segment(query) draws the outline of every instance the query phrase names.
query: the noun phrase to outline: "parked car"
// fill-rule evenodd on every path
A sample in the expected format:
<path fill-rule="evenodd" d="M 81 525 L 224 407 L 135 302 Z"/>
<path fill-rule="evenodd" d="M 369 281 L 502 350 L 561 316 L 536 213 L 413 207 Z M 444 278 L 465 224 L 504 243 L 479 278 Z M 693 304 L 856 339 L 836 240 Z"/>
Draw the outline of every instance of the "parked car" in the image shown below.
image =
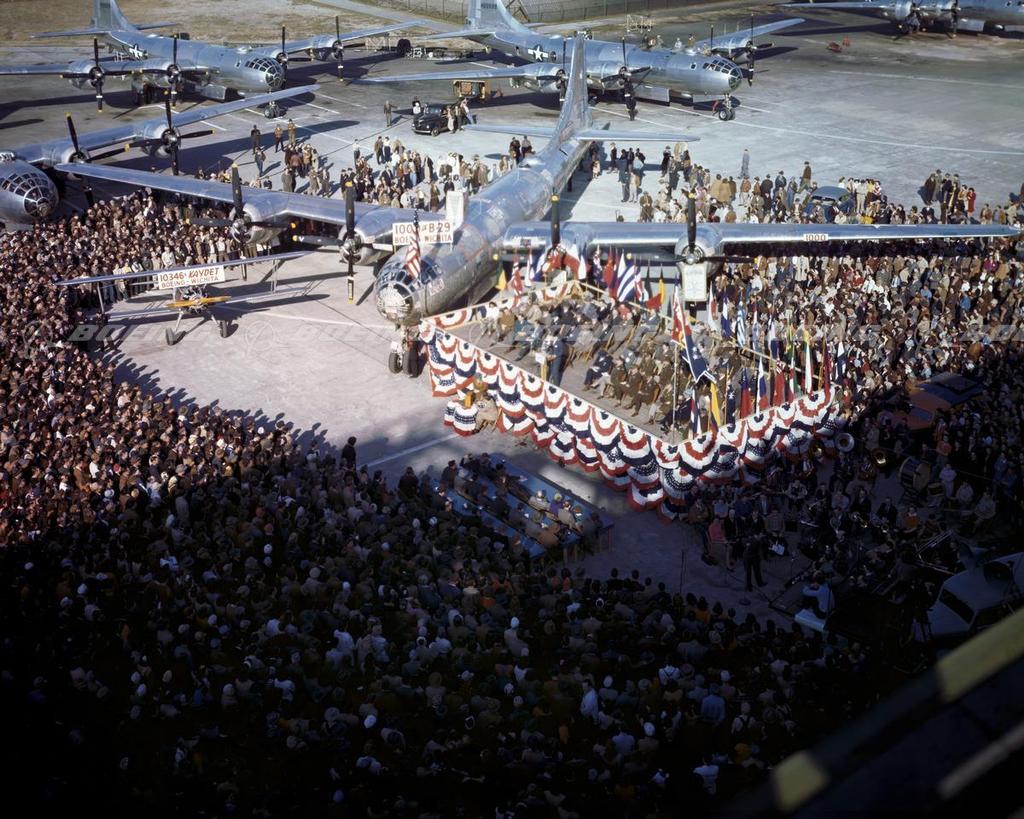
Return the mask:
<path fill-rule="evenodd" d="M 909 429 L 913 431 L 930 428 L 935 422 L 938 411 L 948 410 L 972 400 L 984 392 L 982 385 L 977 381 L 955 373 L 941 373 L 927 380 L 919 382 L 909 392 L 905 411 L 894 411 L 894 418 L 905 421 Z"/>
<path fill-rule="evenodd" d="M 814 212 L 816 206 L 821 206 L 827 222 L 834 222 L 836 211 L 841 211 L 848 216 L 853 212 L 856 204 L 855 196 L 842 186 L 820 186 L 813 191 L 807 204 L 804 208 L 804 215 L 810 217 Z"/>
<path fill-rule="evenodd" d="M 955 642 L 964 639 L 997 622 L 1020 607 L 1024 585 L 1024 551 L 991 560 L 953 575 L 943 583 L 936 601 L 928 611 L 928 625 L 925 629 L 919 624 L 914 624 L 915 637 L 920 641 Z"/>
<path fill-rule="evenodd" d="M 413 130 L 417 133 L 436 136 L 442 132 L 450 130 L 447 112 L 449 107 L 441 104 L 429 104 L 424 106 L 422 112 L 413 118 Z"/>

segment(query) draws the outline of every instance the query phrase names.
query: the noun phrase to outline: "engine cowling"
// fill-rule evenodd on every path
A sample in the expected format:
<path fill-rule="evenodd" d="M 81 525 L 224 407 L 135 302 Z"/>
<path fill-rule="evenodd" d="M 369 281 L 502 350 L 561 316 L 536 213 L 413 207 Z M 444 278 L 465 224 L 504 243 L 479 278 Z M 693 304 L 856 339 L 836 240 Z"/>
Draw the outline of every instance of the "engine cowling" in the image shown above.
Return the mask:
<path fill-rule="evenodd" d="M 894 4 L 891 14 L 892 18 L 897 21 L 902 21 L 907 19 L 914 9 L 914 3 L 910 2 L 910 0 L 902 0 Z"/>
<path fill-rule="evenodd" d="M 560 67 L 552 71 L 552 65 L 543 63 L 536 63 L 524 66 L 523 76 L 519 78 L 510 78 L 510 84 L 514 87 L 525 87 L 537 90 L 543 93 L 558 93 L 560 84 L 566 73 Z"/>
<path fill-rule="evenodd" d="M 97 68 L 96 64 L 91 60 L 84 59 L 72 62 L 68 68 L 68 74 L 76 76 L 69 77 L 69 81 L 73 87 L 79 89 L 83 88 L 86 84 L 95 84 L 98 77 L 102 75 L 102 68 Z"/>

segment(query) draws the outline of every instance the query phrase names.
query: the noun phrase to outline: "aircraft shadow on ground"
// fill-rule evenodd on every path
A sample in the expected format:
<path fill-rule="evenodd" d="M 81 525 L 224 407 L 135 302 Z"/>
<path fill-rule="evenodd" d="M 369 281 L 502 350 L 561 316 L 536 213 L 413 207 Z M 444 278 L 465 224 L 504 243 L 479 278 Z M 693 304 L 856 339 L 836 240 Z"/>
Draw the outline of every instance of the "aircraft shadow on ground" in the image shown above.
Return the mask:
<path fill-rule="evenodd" d="M 14 128 L 23 127 L 44 122 L 41 118 L 30 118 L 7 122 L 0 123 L 0 130 L 12 129 Z M 0 119 L 2 119 L 3 114 L 0 114 Z"/>

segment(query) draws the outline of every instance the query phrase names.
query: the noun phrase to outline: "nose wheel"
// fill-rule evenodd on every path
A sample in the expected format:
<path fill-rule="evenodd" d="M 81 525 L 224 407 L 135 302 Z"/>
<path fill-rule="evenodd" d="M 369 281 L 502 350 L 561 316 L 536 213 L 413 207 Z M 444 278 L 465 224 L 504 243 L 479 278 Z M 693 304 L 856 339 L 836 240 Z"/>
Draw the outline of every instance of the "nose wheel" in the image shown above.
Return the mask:
<path fill-rule="evenodd" d="M 264 106 L 264 116 L 268 119 L 273 119 L 281 116 L 282 112 L 280 107 L 276 101 L 272 101 Z"/>
<path fill-rule="evenodd" d="M 721 121 L 729 121 L 735 119 L 735 111 L 733 105 L 732 99 L 730 95 L 726 95 L 722 101 L 716 103 L 716 114 Z"/>

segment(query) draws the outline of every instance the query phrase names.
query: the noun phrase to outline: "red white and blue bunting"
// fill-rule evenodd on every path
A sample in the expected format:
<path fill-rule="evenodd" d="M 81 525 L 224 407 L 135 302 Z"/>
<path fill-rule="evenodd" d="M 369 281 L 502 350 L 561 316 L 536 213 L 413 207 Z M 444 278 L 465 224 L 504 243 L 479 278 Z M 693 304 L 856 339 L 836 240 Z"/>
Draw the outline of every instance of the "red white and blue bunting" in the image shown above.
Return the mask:
<path fill-rule="evenodd" d="M 706 485 L 723 482 L 757 483 L 760 473 L 773 458 L 803 459 L 816 439 L 829 446 L 844 424 L 826 392 L 818 391 L 750 416 L 735 423 L 676 444 L 663 440 L 448 332 L 477 318 L 476 311 L 467 308 L 422 322 L 419 335 L 428 350 L 428 371 L 433 395 L 449 398 L 443 421 L 461 435 L 470 435 L 476 430 L 477 406 L 465 407 L 459 398 L 474 381 L 483 382 L 499 411 L 497 430 L 518 435 L 530 435 L 534 443 L 562 465 L 574 464 L 588 472 L 599 472 L 610 486 L 626 493 L 631 508 L 656 510 L 663 519 L 670 520 L 684 512 L 696 492 Z M 572 283 L 535 291 L 543 301 L 565 297 Z"/>

